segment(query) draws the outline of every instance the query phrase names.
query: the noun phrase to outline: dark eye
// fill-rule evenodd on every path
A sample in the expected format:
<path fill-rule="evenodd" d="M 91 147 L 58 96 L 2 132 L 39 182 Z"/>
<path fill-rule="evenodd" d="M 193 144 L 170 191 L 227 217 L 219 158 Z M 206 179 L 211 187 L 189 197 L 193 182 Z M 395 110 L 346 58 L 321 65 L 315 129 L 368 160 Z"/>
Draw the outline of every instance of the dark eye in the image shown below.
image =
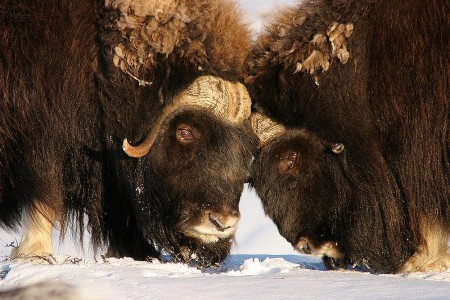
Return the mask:
<path fill-rule="evenodd" d="M 200 135 L 197 129 L 196 128 L 186 124 L 180 124 L 177 126 L 176 133 L 176 138 L 180 144 L 189 144 L 195 141 Z"/>
<path fill-rule="evenodd" d="M 193 138 L 192 134 L 190 130 L 186 128 L 181 128 L 183 129 L 179 129 L 179 134 L 182 139 L 187 140 L 193 139 Z"/>
<path fill-rule="evenodd" d="M 298 153 L 296 152 L 292 152 L 288 155 L 287 160 L 287 165 L 288 169 L 294 168 L 293 167 L 297 161 Z"/>
<path fill-rule="evenodd" d="M 298 168 L 299 162 L 298 163 L 299 158 L 299 154 L 297 151 L 289 150 L 284 152 L 279 156 L 279 161 L 278 168 L 279 166 L 279 171 L 283 173 L 288 171 L 294 169 Z"/>
<path fill-rule="evenodd" d="M 193 140 L 192 132 L 191 132 L 190 128 L 186 127 L 182 127 L 177 129 L 177 139 L 181 142 L 187 142 Z"/>

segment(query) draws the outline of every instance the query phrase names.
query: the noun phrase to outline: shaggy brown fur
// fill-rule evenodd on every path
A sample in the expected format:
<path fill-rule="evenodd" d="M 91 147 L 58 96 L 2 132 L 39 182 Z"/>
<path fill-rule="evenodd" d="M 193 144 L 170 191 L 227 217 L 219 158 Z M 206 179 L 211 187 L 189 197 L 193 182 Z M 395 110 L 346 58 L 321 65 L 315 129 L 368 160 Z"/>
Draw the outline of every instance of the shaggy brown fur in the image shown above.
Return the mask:
<path fill-rule="evenodd" d="M 316 246 L 334 240 L 346 254 L 346 262 L 366 264 L 373 272 L 392 272 L 450 268 L 447 241 L 450 229 L 449 101 L 450 89 L 450 3 L 444 0 L 422 1 L 416 0 L 398 1 L 314 0 L 285 11 L 276 16 L 259 39 L 249 61 L 249 74 L 247 81 L 256 109 L 267 114 L 291 127 L 301 127 L 303 131 L 289 130 L 279 139 L 265 146 L 255 164 L 254 186 L 261 197 L 268 215 L 272 217 L 283 235 L 295 246 L 302 237 Z M 343 143 L 345 151 L 338 155 L 329 150 L 332 143 Z M 279 164 L 286 164 L 288 171 L 281 172 L 276 169 Z M 412 257 L 408 267 L 401 268 Z"/>
<path fill-rule="evenodd" d="M 163 249 L 176 256 L 196 251 L 199 258 L 206 261 L 222 260 L 230 249 L 230 238 L 206 244 L 199 240 L 183 236 L 178 225 L 188 218 L 197 218 L 200 211 L 206 207 L 213 212 L 236 215 L 239 197 L 248 174 L 255 141 L 247 125 L 234 125 L 203 110 L 193 109 L 178 110 L 166 121 L 150 154 L 142 159 L 130 159 L 120 150 L 125 137 L 135 144 L 144 138 L 165 106 L 170 104 L 176 95 L 200 75 L 215 75 L 233 81 L 242 79 L 242 66 L 250 46 L 250 35 L 232 1 L 225 0 L 129 1 L 61 0 L 53 1 L 0 0 L 0 220 L 3 225 L 13 229 L 18 225 L 22 209 L 31 211 L 27 221 L 35 220 L 30 232 L 39 232 L 39 224 L 60 221 L 64 228 L 73 218 L 78 224 L 82 236 L 83 218 L 87 214 L 95 248 L 103 242 L 110 246 L 110 254 L 118 256 L 125 255 L 140 259 L 150 256 L 158 256 Z M 176 142 L 181 124 L 198 134 L 188 146 Z M 20 253 L 34 247 L 19 248 Z"/>

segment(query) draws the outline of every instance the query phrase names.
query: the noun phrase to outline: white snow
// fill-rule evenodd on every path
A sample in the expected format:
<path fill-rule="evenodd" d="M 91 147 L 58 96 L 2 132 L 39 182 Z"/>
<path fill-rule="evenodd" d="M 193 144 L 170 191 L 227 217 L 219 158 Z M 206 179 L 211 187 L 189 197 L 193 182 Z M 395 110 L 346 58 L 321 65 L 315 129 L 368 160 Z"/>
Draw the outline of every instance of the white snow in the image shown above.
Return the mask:
<path fill-rule="evenodd" d="M 91 299 L 243 299 L 312 299 L 333 297 L 339 299 L 448 299 L 450 290 L 450 272 L 407 275 L 375 275 L 352 271 L 324 271 L 320 261 L 301 255 L 272 257 L 257 255 L 250 256 L 240 255 L 232 255 L 218 270 L 212 269 L 201 271 L 183 264 L 152 262 L 138 262 L 131 259 L 109 259 L 97 262 L 84 261 L 74 264 L 68 263 L 61 265 L 37 265 L 28 263 L 4 262 L 0 264 L 4 279 L 0 281 L 0 290 L 45 281 L 61 281 L 73 284 Z"/>
<path fill-rule="evenodd" d="M 274 224 L 265 216 L 258 198 L 252 191 L 246 189 L 241 199 L 240 208 L 242 217 L 231 256 L 219 268 L 200 270 L 183 264 L 152 262 L 139 262 L 128 258 L 122 259 L 103 259 L 95 256 L 89 249 L 88 237 L 84 240 L 84 250 L 69 236 L 61 245 L 57 234 L 53 238 L 56 252 L 54 265 L 43 265 L 17 262 L 6 260 L 12 247 L 6 247 L 13 242 L 20 241 L 20 234 L 0 231 L 0 291 L 39 282 L 65 282 L 76 286 L 78 299 L 240 299 L 324 299 L 328 298 L 343 299 L 450 299 L 450 271 L 439 273 L 425 273 L 390 275 L 377 275 L 353 271 L 326 271 L 319 258 L 297 254 L 292 248 L 279 234 Z M 298 1 L 292 0 L 271 1 L 267 0 L 241 0 L 243 8 L 247 10 L 249 19 L 253 21 L 255 31 L 261 27 L 265 16 L 277 6 Z"/>

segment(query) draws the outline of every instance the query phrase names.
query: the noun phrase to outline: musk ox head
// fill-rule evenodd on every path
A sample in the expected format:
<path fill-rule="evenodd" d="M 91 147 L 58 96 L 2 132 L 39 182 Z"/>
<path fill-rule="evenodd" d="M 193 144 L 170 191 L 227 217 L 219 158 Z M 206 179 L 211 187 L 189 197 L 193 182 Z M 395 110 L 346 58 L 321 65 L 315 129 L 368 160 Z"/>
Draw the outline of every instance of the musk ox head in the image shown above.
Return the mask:
<path fill-rule="evenodd" d="M 144 141 L 136 146 L 132 146 L 125 138 L 122 149 L 130 156 L 138 159 L 135 177 L 136 200 L 134 207 L 138 225 L 149 243 L 183 261 L 197 260 L 207 264 L 223 260 L 229 252 L 239 219 L 239 200 L 244 184 L 250 175 L 250 166 L 257 142 L 247 119 L 250 113 L 250 99 L 246 90 L 242 84 L 229 82 L 213 76 L 204 76 L 197 79 L 175 97 L 172 103 L 165 108 Z"/>
<path fill-rule="evenodd" d="M 344 146 L 338 143 L 334 144 L 325 142 L 306 129 L 288 129 L 257 112 L 251 116 L 252 126 L 259 137 L 261 149 L 254 162 L 252 178 L 252 185 L 261 199 L 266 213 L 276 224 L 281 235 L 287 239 L 292 245 L 298 251 L 323 257 L 327 267 L 332 268 L 341 267 L 345 262 L 344 250 L 341 246 L 339 236 L 335 229 L 337 220 L 336 218 L 340 193 L 344 190 L 345 180 L 339 172 L 339 158 L 344 150 Z M 336 184 L 343 185 L 338 188 Z"/>
<path fill-rule="evenodd" d="M 103 31 L 100 37 L 108 50 L 104 54 L 107 75 L 104 83 L 108 92 L 106 101 L 115 105 L 107 123 L 114 139 L 108 146 L 116 151 L 119 138 L 123 140 L 123 151 L 132 159 L 120 159 L 117 175 L 125 195 L 120 200 L 127 209 L 130 220 L 119 214 L 120 208 L 114 207 L 114 217 L 107 216 L 108 227 L 113 228 L 107 239 L 123 255 L 144 258 L 147 251 L 153 256 L 166 253 L 182 261 L 197 260 L 207 264 L 222 260 L 228 254 L 239 218 L 238 203 L 244 183 L 250 175 L 250 166 L 257 142 L 248 122 L 250 111 L 250 98 L 244 86 L 236 81 L 243 79 L 243 64 L 251 48 L 251 33 L 244 24 L 234 1 L 157 1 L 111 0 L 105 2 Z M 137 240 L 144 251 L 137 253 L 123 242 L 123 232 L 116 221 L 115 215 L 129 224 L 126 233 L 140 235 L 136 239 L 130 238 L 132 245 Z"/>

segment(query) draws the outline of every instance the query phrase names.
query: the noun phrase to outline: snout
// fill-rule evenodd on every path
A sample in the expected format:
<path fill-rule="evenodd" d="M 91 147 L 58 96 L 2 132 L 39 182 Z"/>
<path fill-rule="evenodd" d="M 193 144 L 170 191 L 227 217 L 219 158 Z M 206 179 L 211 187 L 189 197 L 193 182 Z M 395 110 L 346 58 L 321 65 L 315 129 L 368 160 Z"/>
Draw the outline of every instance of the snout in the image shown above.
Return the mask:
<path fill-rule="evenodd" d="M 302 253 L 309 254 L 311 254 L 311 250 L 309 242 L 307 238 L 300 238 L 300 239 L 296 245 L 294 247 L 296 250 Z"/>
<path fill-rule="evenodd" d="M 219 241 L 219 239 L 224 239 L 234 237 L 240 217 L 239 211 L 235 210 L 228 210 L 224 209 L 222 210 L 205 210 L 201 211 L 200 215 L 196 222 L 189 222 L 194 225 L 187 225 L 182 228 L 182 232 L 187 236 L 195 238 L 204 243 L 214 243 Z"/>
<path fill-rule="evenodd" d="M 325 256 L 337 259 L 343 259 L 345 255 L 341 248 L 339 246 L 337 242 L 333 241 L 323 241 L 319 243 L 314 243 L 309 239 L 305 237 L 301 237 L 297 243 L 294 247 L 299 252 L 307 254 L 311 254 L 315 256 L 321 257 Z"/>

